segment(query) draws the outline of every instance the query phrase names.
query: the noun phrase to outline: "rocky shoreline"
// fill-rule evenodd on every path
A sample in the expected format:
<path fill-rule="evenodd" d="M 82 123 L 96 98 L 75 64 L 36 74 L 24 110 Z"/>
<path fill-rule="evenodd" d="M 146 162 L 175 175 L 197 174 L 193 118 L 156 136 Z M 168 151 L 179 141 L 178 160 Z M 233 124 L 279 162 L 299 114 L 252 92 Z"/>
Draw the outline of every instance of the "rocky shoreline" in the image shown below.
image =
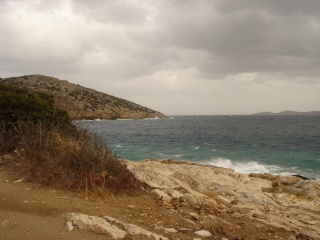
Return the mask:
<path fill-rule="evenodd" d="M 39 218 L 46 217 L 40 221 L 44 224 L 48 220 L 48 231 L 54 231 L 53 219 L 59 223 L 58 229 L 62 233 L 56 238 L 63 239 L 77 239 L 81 232 L 88 237 L 83 239 L 185 239 L 218 239 L 222 240 L 241 239 L 320 239 L 320 180 L 303 179 L 299 176 L 278 176 L 267 174 L 239 174 L 230 169 L 173 160 L 160 161 L 154 160 L 146 160 L 139 162 L 126 161 L 128 169 L 143 183 L 142 192 L 135 196 L 126 195 L 118 196 L 106 196 L 100 199 L 96 199 L 89 196 L 76 195 L 60 190 L 45 189 L 45 194 L 43 187 L 38 188 L 22 180 L 0 176 L 0 191 L 2 198 L 0 202 L 0 234 L 8 239 L 12 236 L 16 236 L 17 229 L 29 223 L 14 225 L 13 219 L 22 214 L 25 219 L 25 213 L 30 212 L 30 223 L 34 218 L 34 212 L 41 212 Z M 41 229 L 30 233 L 30 239 L 36 236 Z M 47 215 L 48 209 L 54 214 L 54 218 Z M 18 205 L 13 208 L 13 201 Z M 61 231 L 62 223 L 65 230 Z M 25 209 L 20 214 L 20 209 Z M 20 233 L 23 235 L 25 229 Z"/>
<path fill-rule="evenodd" d="M 320 180 L 305 180 L 298 176 L 277 176 L 269 174 L 243 174 L 237 173 L 230 169 L 221 168 L 171 160 L 161 162 L 150 160 L 137 163 L 133 162 L 128 162 L 129 169 L 136 175 L 138 179 L 155 189 L 152 191 L 160 198 L 170 204 L 174 199 L 178 199 L 192 206 L 199 206 L 210 207 L 217 211 L 228 212 L 236 218 L 250 219 L 254 219 L 258 230 L 261 223 L 277 228 L 286 230 L 292 234 L 286 239 L 295 239 L 300 236 L 304 236 L 311 239 L 320 239 Z M 206 214 L 205 212 L 198 217 L 205 218 Z"/>
<path fill-rule="evenodd" d="M 175 233 L 186 231 L 192 231 L 195 239 L 239 239 L 233 236 L 232 232 L 241 232 L 244 225 L 250 223 L 252 228 L 256 231 L 268 228 L 270 232 L 267 238 L 261 236 L 259 239 L 320 239 L 320 181 L 303 178 L 299 176 L 277 176 L 269 174 L 243 174 L 237 173 L 230 169 L 172 160 L 162 161 L 146 160 L 141 162 L 127 161 L 127 166 L 135 175 L 138 179 L 149 187 L 148 192 L 183 219 L 190 225 L 197 226 L 199 222 L 203 229 L 198 229 L 182 227 L 176 228 L 162 226 L 157 229 L 166 229 L 166 234 L 162 236 L 148 231 L 139 229 L 136 225 L 128 225 L 104 215 L 103 220 L 95 220 L 117 225 L 122 229 L 126 229 L 128 234 L 132 233 L 132 229 L 138 234 L 143 234 L 147 239 L 189 239 L 187 238 L 176 238 Z M 71 213 L 69 218 L 69 224 L 81 226 L 87 222 L 87 227 L 81 227 L 92 229 L 92 225 L 87 220 L 95 217 Z M 126 233 L 125 231 L 116 236 L 112 230 L 110 234 L 116 239 L 125 239 Z M 225 238 L 217 238 L 219 229 L 224 232 Z M 186 205 L 189 209 L 188 214 L 178 208 Z M 254 236 L 246 236 L 246 239 L 258 239 Z"/>

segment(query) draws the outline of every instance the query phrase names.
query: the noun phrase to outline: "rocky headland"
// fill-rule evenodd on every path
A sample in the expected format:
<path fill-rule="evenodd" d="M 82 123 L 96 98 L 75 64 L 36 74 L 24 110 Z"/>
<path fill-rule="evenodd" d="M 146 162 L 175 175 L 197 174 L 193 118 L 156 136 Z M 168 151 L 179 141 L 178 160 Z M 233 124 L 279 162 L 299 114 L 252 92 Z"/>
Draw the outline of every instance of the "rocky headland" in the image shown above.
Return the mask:
<path fill-rule="evenodd" d="M 54 104 L 59 108 L 67 111 L 71 119 L 75 120 L 78 119 L 137 119 L 150 118 L 165 118 L 166 116 L 159 112 L 140 105 L 127 100 L 91 89 L 80 86 L 80 85 L 71 83 L 67 81 L 52 77 L 40 75 L 28 75 L 24 76 L 0 79 L 0 83 L 28 89 L 29 90 L 43 92 L 54 96 Z"/>
<path fill-rule="evenodd" d="M 29 235 L 23 235 L 25 239 L 34 239 L 46 229 L 47 239 L 82 239 L 219 239 L 320 239 L 320 181 L 307 179 L 300 176 L 278 176 L 267 174 L 241 174 L 229 169 L 174 160 L 159 161 L 155 160 L 147 160 L 140 162 L 126 161 L 127 167 L 142 183 L 141 192 L 132 195 L 112 195 L 99 198 L 50 188 L 46 188 L 26 182 L 23 178 L 19 179 L 0 171 L 0 235 L 10 239 L 28 226 Z M 41 229 L 33 228 L 34 221 L 43 225 Z"/>

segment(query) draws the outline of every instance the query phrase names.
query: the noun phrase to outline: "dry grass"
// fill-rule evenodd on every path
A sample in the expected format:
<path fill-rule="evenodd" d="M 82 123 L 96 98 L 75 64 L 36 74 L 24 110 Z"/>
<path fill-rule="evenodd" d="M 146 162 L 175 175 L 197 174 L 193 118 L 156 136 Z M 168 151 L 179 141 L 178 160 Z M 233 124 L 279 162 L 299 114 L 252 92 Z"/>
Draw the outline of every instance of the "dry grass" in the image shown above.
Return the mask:
<path fill-rule="evenodd" d="M 91 192 L 101 195 L 109 191 L 115 192 L 132 190 L 138 183 L 133 174 L 128 171 L 126 166 L 116 154 L 112 152 L 105 142 L 96 135 L 84 129 L 60 129 L 57 127 L 45 128 L 40 123 L 36 124 L 24 123 L 15 124 L 15 129 L 8 130 L 3 127 L 0 128 L 0 153 L 3 154 L 18 149 L 15 154 L 14 158 L 4 161 L 5 165 L 27 175 L 30 180 L 36 180 L 46 184 L 61 187 L 72 190 Z"/>

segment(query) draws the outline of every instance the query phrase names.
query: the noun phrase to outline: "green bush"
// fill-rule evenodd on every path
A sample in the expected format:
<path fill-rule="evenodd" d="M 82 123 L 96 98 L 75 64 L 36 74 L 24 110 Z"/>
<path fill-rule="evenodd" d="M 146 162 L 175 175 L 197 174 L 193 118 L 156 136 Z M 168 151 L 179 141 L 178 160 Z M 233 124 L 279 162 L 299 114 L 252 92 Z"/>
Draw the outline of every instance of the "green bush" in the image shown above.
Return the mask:
<path fill-rule="evenodd" d="M 14 125 L 18 122 L 27 122 L 36 123 L 40 122 L 48 126 L 54 126 L 59 125 L 60 127 L 69 128 L 73 126 L 71 123 L 67 112 L 63 110 L 57 109 L 54 105 L 54 100 L 53 96 L 44 93 L 36 92 L 31 92 L 26 90 L 11 86 L 0 84 L 0 121 L 5 123 L 7 126 Z"/>

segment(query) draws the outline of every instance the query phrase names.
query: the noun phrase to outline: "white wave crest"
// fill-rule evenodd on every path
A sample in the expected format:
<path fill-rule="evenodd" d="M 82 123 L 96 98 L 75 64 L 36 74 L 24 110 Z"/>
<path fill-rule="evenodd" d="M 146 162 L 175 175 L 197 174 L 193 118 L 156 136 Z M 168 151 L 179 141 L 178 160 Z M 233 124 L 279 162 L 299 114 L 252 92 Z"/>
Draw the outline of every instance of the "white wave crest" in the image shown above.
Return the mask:
<path fill-rule="evenodd" d="M 245 174 L 252 173 L 270 173 L 270 171 L 268 168 L 268 166 L 253 161 L 249 162 L 243 162 L 233 161 L 229 159 L 221 158 L 215 158 L 217 159 L 213 159 L 210 161 L 205 163 L 207 164 L 220 167 L 229 168 L 230 168 L 240 173 L 247 173 Z"/>

